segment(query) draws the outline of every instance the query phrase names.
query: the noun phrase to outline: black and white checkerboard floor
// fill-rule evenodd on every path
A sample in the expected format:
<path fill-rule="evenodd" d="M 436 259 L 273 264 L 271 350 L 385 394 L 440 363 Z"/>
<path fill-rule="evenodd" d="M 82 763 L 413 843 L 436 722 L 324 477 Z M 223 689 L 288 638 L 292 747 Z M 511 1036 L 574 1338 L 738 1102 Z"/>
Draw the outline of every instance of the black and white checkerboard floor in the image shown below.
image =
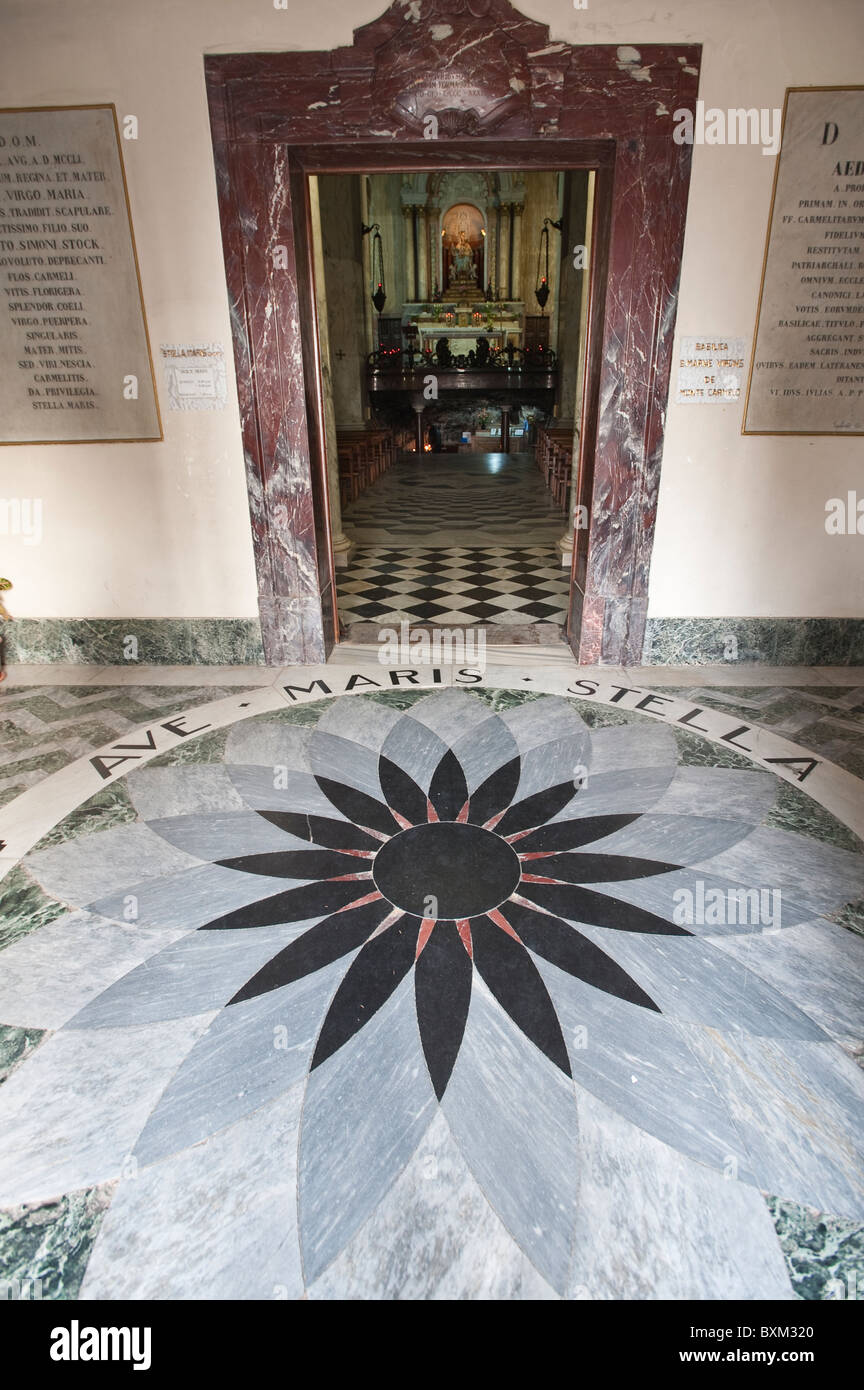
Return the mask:
<path fill-rule="evenodd" d="M 351 565 L 337 575 L 340 614 L 345 624 L 367 621 L 396 622 L 404 620 L 450 625 L 503 624 L 514 625 L 542 622 L 565 622 L 569 588 L 569 571 L 555 565 L 553 548 L 547 545 L 518 549 L 502 546 L 397 549 L 392 547 L 368 546 L 359 549 Z"/>

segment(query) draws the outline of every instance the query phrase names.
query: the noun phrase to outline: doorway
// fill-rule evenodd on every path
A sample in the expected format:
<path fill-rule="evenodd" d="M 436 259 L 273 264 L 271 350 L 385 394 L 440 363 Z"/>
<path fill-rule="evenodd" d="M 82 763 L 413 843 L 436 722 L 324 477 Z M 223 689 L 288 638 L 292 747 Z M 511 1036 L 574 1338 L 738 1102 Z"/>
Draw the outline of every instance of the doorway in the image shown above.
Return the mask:
<path fill-rule="evenodd" d="M 569 611 L 576 494 L 586 359 L 594 173 L 590 170 L 416 169 L 311 174 L 309 188 L 318 338 L 323 383 L 331 523 L 340 631 L 349 642 L 369 643 L 400 623 L 448 628 L 481 627 L 488 642 L 561 644 Z"/>
<path fill-rule="evenodd" d="M 641 660 L 691 154 L 673 139 L 673 113 L 695 107 L 701 49 L 694 45 L 578 47 L 550 41 L 548 27 L 522 16 L 507 0 L 429 0 L 420 7 L 395 3 L 377 20 L 356 31 L 353 45 L 333 52 L 224 55 L 205 58 L 227 279 L 234 323 L 234 344 L 264 649 L 270 663 L 322 662 L 337 639 L 336 590 L 327 465 L 324 369 L 316 320 L 309 175 L 367 171 L 587 168 L 595 169 L 594 238 L 604 255 L 595 255 L 590 273 L 587 374 L 598 390 L 586 393 L 581 438 L 594 444 L 579 473 L 578 489 L 589 523 L 576 533 L 568 638 L 580 662 L 634 665 Z"/>

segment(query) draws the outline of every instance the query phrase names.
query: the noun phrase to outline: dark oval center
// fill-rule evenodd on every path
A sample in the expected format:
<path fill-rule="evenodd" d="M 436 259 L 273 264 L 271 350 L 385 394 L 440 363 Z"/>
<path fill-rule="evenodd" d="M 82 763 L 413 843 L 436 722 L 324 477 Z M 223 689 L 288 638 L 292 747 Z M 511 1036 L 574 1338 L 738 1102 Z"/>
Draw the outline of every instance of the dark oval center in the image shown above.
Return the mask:
<path fill-rule="evenodd" d="M 520 862 L 514 850 L 500 837 L 478 826 L 449 822 L 440 822 L 412 827 L 398 834 L 382 846 L 373 863 L 373 879 L 380 892 L 397 906 L 420 917 L 433 916 L 449 919 L 461 919 L 488 912 L 509 898 L 521 877 Z"/>

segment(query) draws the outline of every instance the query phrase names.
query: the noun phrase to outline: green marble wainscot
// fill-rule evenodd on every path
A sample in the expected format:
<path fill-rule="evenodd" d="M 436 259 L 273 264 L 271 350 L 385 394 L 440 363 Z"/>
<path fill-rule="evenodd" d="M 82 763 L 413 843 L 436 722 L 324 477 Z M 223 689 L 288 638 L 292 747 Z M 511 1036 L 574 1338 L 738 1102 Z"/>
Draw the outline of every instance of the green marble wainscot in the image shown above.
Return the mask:
<path fill-rule="evenodd" d="M 779 1197 L 767 1196 L 766 1201 L 778 1235 L 793 1287 L 799 1299 L 811 1301 L 864 1301 L 864 1225 L 820 1212 Z"/>
<path fill-rule="evenodd" d="M 645 665 L 699 665 L 757 663 L 782 666 L 847 665 L 864 665 L 864 620 L 825 618 L 674 618 L 648 617 L 642 660 Z"/>
<path fill-rule="evenodd" d="M 77 1299 L 95 1240 L 116 1188 L 116 1182 L 77 1191 L 47 1202 L 16 1207 L 0 1211 L 0 1296 L 13 1301 L 34 1300 L 59 1301 Z"/>
<path fill-rule="evenodd" d="M 45 1030 L 7 1025 L 0 1025 L 0 1084 L 3 1083 L 18 1063 L 31 1053 L 45 1035 Z"/>
<path fill-rule="evenodd" d="M 22 937 L 64 915 L 68 910 L 65 905 L 49 897 L 20 863 L 14 867 L 0 883 L 0 951 Z"/>
<path fill-rule="evenodd" d="M 16 663 L 38 663 L 120 665 L 147 664 L 188 665 L 203 664 L 214 665 L 263 664 L 264 658 L 259 619 L 146 619 L 130 617 L 121 619 L 20 619 L 9 626 L 7 660 Z"/>

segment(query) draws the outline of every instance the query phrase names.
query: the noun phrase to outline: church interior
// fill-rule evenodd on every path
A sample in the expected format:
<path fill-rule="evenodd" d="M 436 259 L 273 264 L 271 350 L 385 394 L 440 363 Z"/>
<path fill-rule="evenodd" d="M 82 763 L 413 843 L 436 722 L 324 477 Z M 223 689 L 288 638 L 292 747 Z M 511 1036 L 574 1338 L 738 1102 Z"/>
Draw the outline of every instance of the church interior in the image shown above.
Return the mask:
<path fill-rule="evenodd" d="M 338 612 L 347 638 L 361 641 L 384 623 L 482 628 L 489 641 L 505 626 L 504 637 L 561 644 L 568 611 L 575 507 L 573 454 L 578 457 L 585 360 L 588 265 L 593 175 L 590 170 L 510 172 L 453 169 L 431 173 L 318 175 L 313 202 L 320 230 L 319 334 L 328 351 L 339 481 L 336 553 Z M 585 249 L 578 257 L 564 254 L 571 244 Z"/>
<path fill-rule="evenodd" d="M 720 1335 L 730 1361 L 802 1353 L 788 1328 L 810 1327 L 821 1373 L 843 1349 L 844 1305 L 864 1299 L 864 258 L 864 37 L 858 0 L 670 0 L 660 8 L 630 0 L 138 0 L 0 2 L 0 977 L 0 1287 L 36 1368 L 52 1360 L 136 1359 L 128 1324 L 152 1329 L 157 1375 L 172 1324 L 184 1339 L 178 1371 L 220 1364 L 227 1326 L 245 1349 L 285 1335 L 285 1303 L 400 1302 L 589 1303 L 577 1323 L 634 1370 Z"/>

